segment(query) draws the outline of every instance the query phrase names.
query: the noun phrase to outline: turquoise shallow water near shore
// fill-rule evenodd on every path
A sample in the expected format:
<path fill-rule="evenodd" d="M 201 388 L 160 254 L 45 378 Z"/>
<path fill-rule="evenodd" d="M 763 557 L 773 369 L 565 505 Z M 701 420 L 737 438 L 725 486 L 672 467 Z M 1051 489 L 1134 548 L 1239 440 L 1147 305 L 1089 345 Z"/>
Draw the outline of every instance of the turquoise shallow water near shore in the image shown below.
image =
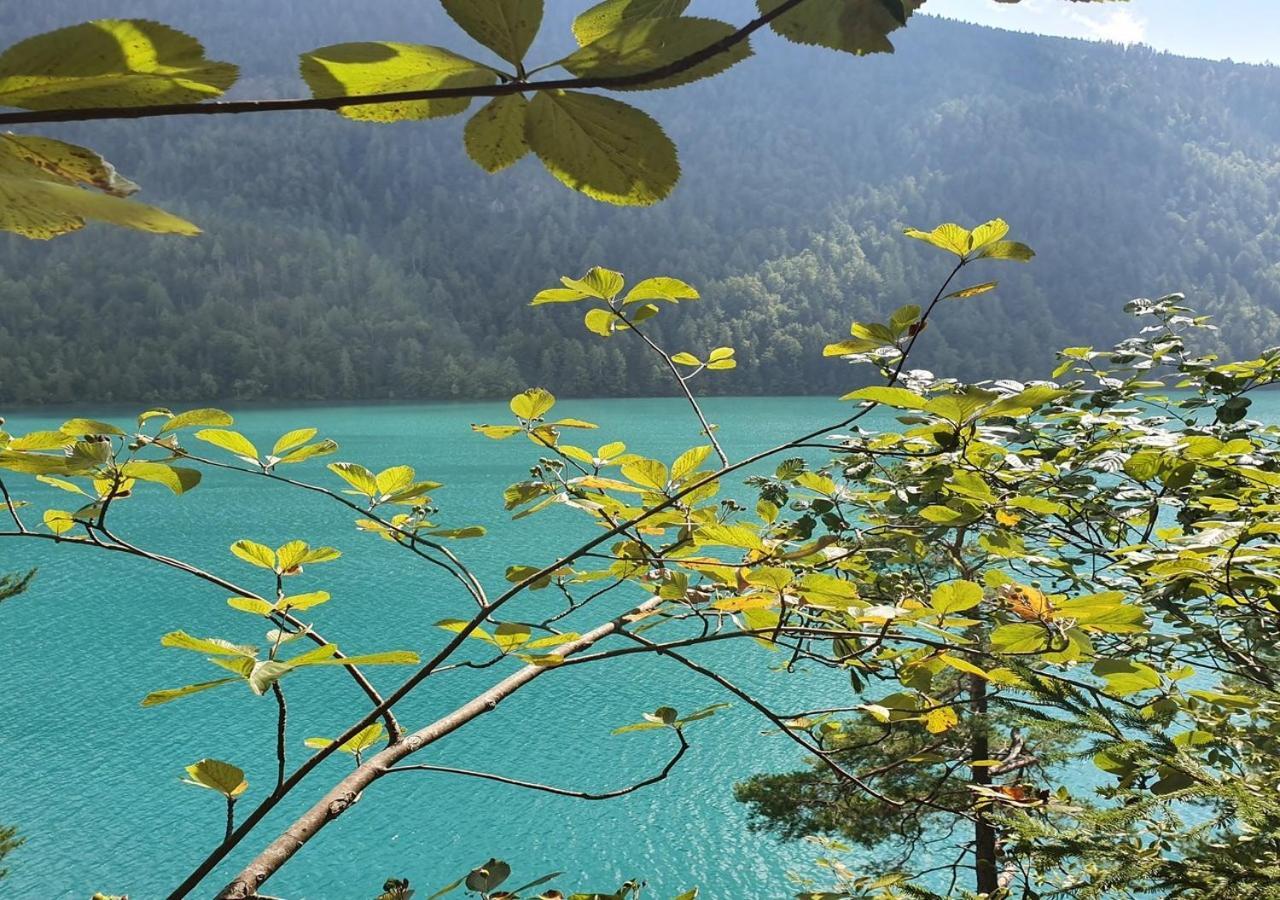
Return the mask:
<path fill-rule="evenodd" d="M 217 796 L 180 784 L 183 766 L 206 755 L 235 761 L 249 773 L 246 809 L 265 793 L 274 775 L 274 703 L 233 686 L 149 710 L 137 705 L 147 691 L 218 677 L 218 672 L 194 655 L 160 648 L 159 637 L 170 629 L 260 643 L 259 625 L 225 606 L 227 593 L 175 572 L 91 549 L 6 541 L 0 544 L 0 571 L 40 566 L 32 591 L 0 609 L 6 690 L 0 694 L 0 821 L 18 824 L 29 841 L 13 858 L 4 896 L 82 899 L 97 890 L 130 894 L 136 900 L 164 896 L 220 836 L 223 811 Z M 668 781 L 615 801 L 590 803 L 449 776 L 409 774 L 384 780 L 270 883 L 271 893 L 292 899 L 373 897 L 386 876 L 410 877 L 424 896 L 492 855 L 512 861 L 518 879 L 565 868 L 565 885 L 611 890 L 627 877 L 647 877 L 659 899 L 698 883 L 708 897 L 771 900 L 790 894 L 787 868 L 805 868 L 812 850 L 747 832 L 744 811 L 731 797 L 733 781 L 751 771 L 791 766 L 800 758 L 791 744 L 763 733 L 769 725 L 739 705 L 690 729 L 693 750 Z M 264 592 L 271 587 L 226 549 L 242 536 L 275 545 L 296 537 L 339 547 L 344 559 L 306 571 L 296 590 L 328 589 L 336 598 L 313 615 L 318 628 L 350 653 L 399 648 L 428 652 L 442 643 L 439 618 L 469 614 L 460 591 L 403 552 L 353 529 L 351 517 L 330 501 L 232 474 L 213 472 L 196 491 L 176 499 L 156 487 L 118 509 L 118 531 L 142 546 L 186 558 Z M 507 422 L 506 404 L 259 409 L 237 414 L 237 427 L 264 446 L 285 430 L 313 424 L 343 447 L 337 457 L 375 467 L 404 463 L 447 486 L 436 493 L 442 525 L 484 524 L 489 536 L 457 544 L 460 554 L 493 586 L 509 563 L 544 563 L 593 532 L 580 518 L 560 511 L 513 523 L 501 507 L 501 489 L 524 474 L 536 455 L 527 441 L 492 442 L 469 431 L 471 422 Z M 424 761 L 482 769 L 598 792 L 659 770 L 672 749 L 662 734 L 609 735 L 661 703 L 687 710 L 724 699 L 714 686 L 667 662 L 632 661 L 551 674 L 423 756 Z M 592 448 L 611 439 L 666 460 L 698 441 L 686 407 L 674 400 L 561 401 L 556 412 L 596 421 L 602 428 L 579 441 Z M 819 397 L 708 400 L 709 413 L 736 457 L 814 426 L 839 420 L 846 407 Z M 300 761 L 308 736 L 335 734 L 359 711 L 361 698 L 340 670 L 319 670 L 289 676 L 290 752 Z M 731 642 L 703 654 L 786 709 L 848 696 L 843 683 L 826 675 L 785 676 L 768 671 L 771 656 L 750 642 Z M 422 724 L 499 676 L 491 671 L 441 674 L 403 706 L 402 721 Z M 345 758 L 324 768 L 233 857 L 233 865 L 270 839 L 349 764 Z M 58 425 L 71 412 L 11 414 L 7 426 L 14 433 Z M 290 473 L 338 486 L 321 460 Z M 528 618 L 554 599 L 537 593 L 512 618 Z M 127 425 L 131 412 L 76 410 Z M 370 673 L 384 690 L 398 683 L 396 670 Z M 209 894 L 235 870 L 226 866 L 205 884 Z M 40 497 L 63 504 L 67 496 L 40 486 Z"/>

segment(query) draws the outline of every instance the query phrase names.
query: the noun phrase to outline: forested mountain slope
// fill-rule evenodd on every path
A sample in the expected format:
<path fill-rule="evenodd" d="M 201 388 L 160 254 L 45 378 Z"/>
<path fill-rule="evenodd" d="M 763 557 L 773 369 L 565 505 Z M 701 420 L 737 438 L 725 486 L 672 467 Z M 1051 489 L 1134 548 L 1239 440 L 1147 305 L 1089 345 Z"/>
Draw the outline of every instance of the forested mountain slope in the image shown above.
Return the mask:
<path fill-rule="evenodd" d="M 950 307 L 923 344 L 918 362 L 942 373 L 974 378 L 1041 374 L 1057 346 L 1110 342 L 1128 326 L 1120 309 L 1128 298 L 1184 290 L 1193 306 L 1218 317 L 1223 348 L 1246 354 L 1280 341 L 1280 70 L 1182 59 L 1149 51 L 1019 35 L 918 16 L 895 37 L 896 55 L 856 59 L 760 37 L 755 57 L 721 77 L 676 90 L 631 95 L 662 122 L 680 147 L 684 176 L 670 200 L 646 210 L 609 208 L 565 191 L 532 160 L 491 178 L 465 159 L 459 133 L 465 118 L 382 127 L 317 113 L 96 124 L 56 129 L 56 135 L 89 143 L 144 185 L 143 199 L 169 206 L 206 229 L 197 239 L 159 238 L 95 228 L 41 246 L 8 235 L 0 240 L 0 402 L 488 397 L 538 383 L 566 395 L 667 392 L 662 374 L 628 341 L 588 335 L 572 310 L 527 307 L 533 292 L 597 263 L 635 276 L 670 273 L 700 286 L 705 300 L 657 320 L 654 329 L 675 351 L 728 343 L 738 348 L 739 370 L 714 374 L 714 388 L 727 393 L 834 392 L 852 386 L 850 369 L 820 356 L 822 344 L 846 336 L 849 322 L 919 300 L 941 276 L 937 255 L 900 236 L 900 228 L 1004 216 L 1040 256 L 1028 267 L 1000 267 L 1000 292 Z M 213 54 L 244 65 L 240 96 L 302 93 L 292 65 L 296 52 L 336 40 L 397 39 L 469 47 L 430 2 L 279 0 L 270 4 L 78 0 L 38 9 L 12 0 L 0 4 L 7 40 L 95 15 L 150 15 L 204 37 Z M 721 0 L 693 8 L 742 22 L 754 4 Z M 550 3 L 562 19 L 581 4 Z"/>

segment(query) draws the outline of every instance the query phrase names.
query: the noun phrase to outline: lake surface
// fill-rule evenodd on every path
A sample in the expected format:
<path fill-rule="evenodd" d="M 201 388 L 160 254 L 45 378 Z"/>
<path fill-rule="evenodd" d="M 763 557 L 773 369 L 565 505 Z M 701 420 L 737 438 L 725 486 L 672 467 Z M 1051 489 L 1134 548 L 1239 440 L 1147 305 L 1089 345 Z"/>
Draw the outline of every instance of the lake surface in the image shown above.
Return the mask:
<path fill-rule="evenodd" d="M 148 691 L 216 678 L 221 673 L 196 655 L 159 647 L 159 637 L 172 630 L 262 644 L 260 624 L 226 607 L 227 591 L 145 562 L 87 548 L 8 540 L 0 542 L 0 571 L 39 566 L 32 590 L 0 608 L 6 690 L 0 694 L 0 822 L 18 824 L 28 841 L 12 858 L 4 896 L 82 899 L 97 890 L 143 899 L 165 895 L 220 838 L 224 812 L 220 797 L 179 783 L 184 766 L 207 755 L 232 761 L 248 772 L 246 811 L 268 792 L 274 780 L 274 701 L 233 685 L 149 710 L 137 704 Z M 660 900 L 697 884 L 711 900 L 774 900 L 794 894 L 787 870 L 808 871 L 816 849 L 751 832 L 731 786 L 750 772 L 797 767 L 801 753 L 741 704 L 688 730 L 693 748 L 669 780 L 618 800 L 591 803 L 452 776 L 418 773 L 385 778 L 268 884 L 268 893 L 293 899 L 374 897 L 387 876 L 409 877 L 423 897 L 494 855 L 513 863 L 515 884 L 563 868 L 561 887 L 613 891 L 624 878 L 645 877 Z M 408 648 L 427 655 L 446 638 L 432 623 L 475 609 L 458 588 L 403 551 L 353 528 L 353 517 L 332 501 L 240 475 L 216 472 L 182 498 L 153 485 L 115 511 L 117 533 L 141 546 L 181 557 L 263 593 L 272 590 L 265 574 L 233 558 L 226 548 L 241 537 L 276 546 L 295 537 L 340 548 L 345 556 L 294 579 L 289 592 L 326 589 L 335 599 L 311 615 L 319 630 L 349 653 Z M 502 508 L 501 489 L 524 476 L 538 453 L 523 437 L 497 443 L 470 432 L 471 422 L 509 422 L 506 404 L 295 408 L 237 412 L 237 427 L 263 447 L 286 430 L 313 425 L 342 445 L 338 455 L 293 467 L 289 475 L 340 487 L 323 463 L 350 459 L 375 469 L 402 463 L 447 486 L 435 493 L 441 525 L 484 524 L 490 534 L 455 546 L 495 594 L 508 564 L 543 564 L 593 534 L 593 526 L 563 510 L 513 523 Z M 672 750 L 665 733 L 609 734 L 663 703 L 685 711 L 726 699 L 717 686 L 670 662 L 630 656 L 627 661 L 551 672 L 489 714 L 414 758 L 592 791 L 616 788 L 659 770 Z M 599 422 L 601 429 L 570 440 L 590 448 L 618 439 L 645 455 L 667 459 L 701 440 L 682 402 L 655 400 L 561 400 L 555 413 Z M 719 399 L 705 404 L 732 456 L 739 457 L 847 414 L 847 406 L 822 398 Z M 847 683 L 826 673 L 786 675 L 769 670 L 777 658 L 748 641 L 708 647 L 701 655 L 786 710 L 848 700 Z M 340 669 L 292 674 L 284 683 L 290 706 L 290 763 L 305 758 L 305 737 L 336 734 L 362 712 L 363 697 Z M 345 757 L 329 761 L 254 833 L 197 895 L 209 896 L 351 765 Z M 397 709 L 402 723 L 418 728 L 513 669 L 508 667 L 440 674 Z M 13 433 L 58 426 L 71 412 L 11 414 L 7 427 Z M 506 608 L 503 618 L 532 619 L 556 601 L 543 591 Z M 10 477 L 27 497 L 66 507 L 67 494 Z M 389 691 L 409 669 L 370 669 L 375 685 Z M 75 410 L 130 427 L 133 411 Z M 737 478 L 725 488 L 749 496 Z"/>

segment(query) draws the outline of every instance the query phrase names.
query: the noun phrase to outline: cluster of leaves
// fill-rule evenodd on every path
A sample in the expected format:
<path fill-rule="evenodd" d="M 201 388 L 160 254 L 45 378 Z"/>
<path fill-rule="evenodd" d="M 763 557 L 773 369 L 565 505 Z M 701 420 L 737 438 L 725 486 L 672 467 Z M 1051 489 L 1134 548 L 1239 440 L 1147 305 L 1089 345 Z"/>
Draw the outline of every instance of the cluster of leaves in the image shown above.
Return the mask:
<path fill-rule="evenodd" d="M 578 15 L 571 24 L 577 50 L 536 66 L 525 59 L 542 26 L 543 0 L 440 0 L 445 12 L 498 62 L 492 64 L 441 46 L 369 40 L 321 47 L 301 54 L 300 71 L 316 103 L 277 107 L 268 104 L 244 109 L 329 108 L 350 119 L 382 123 L 440 118 L 463 113 L 475 97 L 491 98 L 464 126 L 464 143 L 469 156 L 488 173 L 503 170 L 532 152 L 560 182 L 595 199 L 620 205 L 649 205 L 667 197 L 680 177 L 676 147 L 653 118 L 638 108 L 590 89 L 625 91 L 670 88 L 719 74 L 751 56 L 750 35 L 765 25 L 788 40 L 860 55 L 893 51 L 888 34 L 905 25 L 924 0 L 758 0 L 758 18 L 740 28 L 712 18 L 685 15 L 690 0 L 603 0 Z M 0 105 L 55 114 L 74 121 L 78 110 L 97 118 L 134 116 L 139 108 L 157 107 L 156 114 L 181 114 L 182 107 L 218 98 L 236 82 L 240 72 L 234 64 L 207 59 L 200 41 L 168 26 L 142 19 L 103 19 L 23 39 L 0 54 Z M 0 228 L 43 240 L 81 228 L 91 219 L 152 232 L 193 235 L 200 231 L 184 218 L 125 199 L 138 188 L 92 150 L 41 136 L 7 135 L 0 142 L 0 185 L 9 199 Z M 554 68 L 564 71 L 562 78 L 538 82 L 531 77 Z"/>

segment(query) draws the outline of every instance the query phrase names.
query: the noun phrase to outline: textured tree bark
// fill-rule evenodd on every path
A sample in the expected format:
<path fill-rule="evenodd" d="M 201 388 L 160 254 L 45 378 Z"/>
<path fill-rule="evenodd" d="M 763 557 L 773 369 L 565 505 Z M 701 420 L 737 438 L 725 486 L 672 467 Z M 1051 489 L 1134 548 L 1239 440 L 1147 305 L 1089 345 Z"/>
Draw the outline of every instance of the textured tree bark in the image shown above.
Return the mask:
<path fill-rule="evenodd" d="M 260 887 L 309 841 L 327 825 L 356 803 L 365 789 L 385 775 L 390 767 L 482 715 L 495 709 L 501 701 L 554 667 L 529 665 L 520 669 L 447 715 L 407 736 L 400 742 L 390 745 L 364 762 L 345 777 L 270 844 L 217 895 L 220 900 L 250 900 L 256 896 Z M 567 657 L 590 647 L 639 615 L 645 614 L 662 601 L 655 597 L 625 614 L 590 631 L 554 651 Z"/>

